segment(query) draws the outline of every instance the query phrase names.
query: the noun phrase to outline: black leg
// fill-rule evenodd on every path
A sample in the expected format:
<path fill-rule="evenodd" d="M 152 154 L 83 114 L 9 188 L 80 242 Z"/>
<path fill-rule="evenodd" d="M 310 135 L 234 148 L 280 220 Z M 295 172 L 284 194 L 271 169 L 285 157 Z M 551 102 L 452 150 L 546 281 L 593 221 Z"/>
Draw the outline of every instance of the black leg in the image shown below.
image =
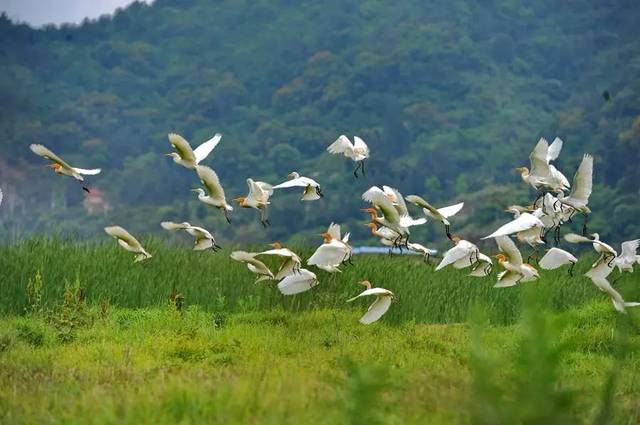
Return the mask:
<path fill-rule="evenodd" d="M 357 178 L 358 178 L 358 173 L 357 173 L 361 166 L 361 162 L 358 162 L 356 167 L 353 173 L 354 177 Z"/>
<path fill-rule="evenodd" d="M 582 232 L 583 236 L 586 236 L 588 228 L 587 229 L 588 223 L 588 213 L 587 215 L 586 213 L 582 215 L 584 216 Z"/>
<path fill-rule="evenodd" d="M 570 267 L 569 268 L 568 272 L 571 277 L 575 276 L 573 275 L 573 271 L 575 266 L 575 264 L 576 263 L 572 262 Z"/>
<path fill-rule="evenodd" d="M 90 191 L 87 187 L 83 186 L 82 185 L 82 189 L 88 193 L 92 193 Z"/>
<path fill-rule="evenodd" d="M 452 236 L 450 232 L 450 226 L 449 224 L 445 224 L 445 229 L 446 235 L 449 240 L 452 240 Z"/>
<path fill-rule="evenodd" d="M 231 224 L 231 219 L 230 221 L 229 213 L 226 209 L 225 207 L 223 210 L 223 212 L 225 217 L 225 221 L 226 220 L 228 224 Z"/>
<path fill-rule="evenodd" d="M 361 165 L 362 175 L 364 176 L 366 175 L 365 170 L 365 160 L 363 160 L 361 161 Z"/>

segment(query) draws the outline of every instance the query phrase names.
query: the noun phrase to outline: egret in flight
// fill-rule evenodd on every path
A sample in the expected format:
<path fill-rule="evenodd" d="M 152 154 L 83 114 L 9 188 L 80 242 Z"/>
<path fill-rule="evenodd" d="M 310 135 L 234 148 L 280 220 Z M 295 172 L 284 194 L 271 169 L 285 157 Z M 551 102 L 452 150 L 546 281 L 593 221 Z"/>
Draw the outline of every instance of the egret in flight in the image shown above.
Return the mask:
<path fill-rule="evenodd" d="M 453 205 L 437 209 L 434 207 L 421 197 L 416 195 L 410 195 L 405 197 L 406 201 L 423 209 L 423 213 L 428 217 L 441 222 L 444 224 L 447 237 L 451 240 L 452 237 L 450 231 L 450 224 L 449 218 L 455 215 L 463 208 L 464 204 L 463 202 Z"/>
<path fill-rule="evenodd" d="M 222 135 L 218 133 L 216 134 L 210 139 L 204 142 L 194 150 L 193 150 L 188 142 L 181 136 L 175 133 L 171 133 L 168 135 L 169 141 L 176 151 L 164 155 L 172 157 L 174 162 L 184 167 L 191 169 L 195 169 L 196 166 L 209 155 L 212 150 L 217 146 L 221 139 Z"/>
<path fill-rule="evenodd" d="M 298 273 L 301 269 L 301 264 L 302 262 L 299 256 L 291 250 L 282 246 L 280 242 L 275 242 L 270 245 L 273 249 L 257 253 L 256 256 L 265 255 L 271 255 L 279 257 L 283 259 L 283 261 L 279 269 L 274 278 L 276 281 L 292 274 Z"/>
<path fill-rule="evenodd" d="M 513 286 L 521 282 L 526 282 L 535 280 L 539 278 L 539 274 L 537 270 L 529 264 L 523 262 L 522 256 L 512 239 L 508 236 L 497 236 L 495 240 L 501 253 L 496 256 L 500 265 L 504 268 L 504 271 L 498 274 L 498 280 L 494 287 L 499 288 Z"/>
<path fill-rule="evenodd" d="M 254 283 L 266 280 L 273 280 L 274 276 L 270 269 L 262 262 L 255 258 L 257 254 L 244 251 L 235 251 L 230 254 L 230 258 L 236 261 L 244 263 L 247 265 L 248 270 L 255 274 L 257 277 Z"/>
<path fill-rule="evenodd" d="M 531 167 L 530 171 L 527 167 L 520 167 L 516 169 L 521 175 L 522 180 L 533 187 L 537 191 L 539 195 L 534 204 L 535 205 L 545 189 L 553 191 L 566 190 L 570 187 L 569 183 L 566 177 L 559 171 L 550 162 L 558 157 L 562 147 L 563 143 L 560 138 L 556 138 L 550 146 L 545 138 L 541 138 L 529 156 Z"/>
<path fill-rule="evenodd" d="M 569 271 L 569 275 L 573 276 L 573 271 L 574 267 L 578 260 L 574 255 L 569 252 L 562 249 L 555 247 L 551 247 L 540 260 L 538 264 L 542 269 L 547 270 L 554 270 L 561 267 L 566 265 L 570 265 Z"/>
<path fill-rule="evenodd" d="M 331 223 L 327 232 L 320 234 L 324 239 L 323 244 L 317 248 L 313 255 L 307 261 L 307 265 L 313 265 L 330 273 L 340 272 L 339 266 L 344 263 L 351 260 L 352 247 L 348 243 L 350 234 L 348 233 L 341 238 L 340 225 Z"/>
<path fill-rule="evenodd" d="M 319 183 L 312 179 L 307 177 L 301 176 L 295 171 L 288 174 L 289 180 L 273 187 L 274 190 L 278 189 L 296 187 L 303 187 L 304 189 L 301 201 L 311 201 L 320 199 L 323 195 Z"/>
<path fill-rule="evenodd" d="M 222 248 L 216 243 L 212 234 L 207 230 L 201 227 L 193 226 L 187 222 L 177 223 L 169 221 L 165 221 L 160 223 L 165 230 L 182 230 L 195 238 L 193 250 L 196 251 L 200 251 L 208 249 L 212 249 L 214 252 Z"/>
<path fill-rule="evenodd" d="M 633 307 L 640 306 L 640 302 L 625 302 L 621 294 L 612 287 L 607 278 L 610 275 L 614 268 L 606 258 L 600 257 L 592 266 L 590 270 L 584 275 L 593 281 L 596 287 L 602 291 L 607 293 L 611 299 L 615 309 L 622 313 L 626 313 L 626 307 Z"/>
<path fill-rule="evenodd" d="M 454 246 L 445 253 L 443 258 L 436 268 L 436 271 L 440 270 L 447 266 L 452 264 L 454 268 L 459 269 L 474 266 L 470 276 L 482 277 L 490 274 L 492 266 L 492 262 L 491 258 L 481 253 L 476 245 L 468 241 L 460 239 L 458 236 L 453 236 L 452 239 Z"/>
<path fill-rule="evenodd" d="M 356 178 L 358 178 L 358 170 L 361 169 L 364 177 L 365 173 L 365 161 L 369 156 L 369 149 L 365 142 L 360 138 L 355 135 L 353 144 L 345 135 L 341 135 L 338 139 L 327 148 L 327 151 L 332 154 L 342 154 L 346 157 L 356 162 L 357 164 L 356 168 L 353 173 Z"/>
<path fill-rule="evenodd" d="M 309 270 L 302 268 L 297 273 L 286 276 L 278 283 L 277 287 L 283 295 L 292 295 L 304 292 L 316 286 L 319 282 L 315 274 Z"/>
<path fill-rule="evenodd" d="M 198 194 L 198 199 L 205 204 L 213 206 L 223 211 L 226 220 L 229 224 L 230 222 L 229 212 L 233 211 L 233 207 L 227 203 L 224 190 L 215 171 L 206 166 L 196 166 L 196 172 L 201 182 L 206 189 L 206 193 L 202 188 L 191 189 Z"/>
<path fill-rule="evenodd" d="M 582 214 L 584 218 L 583 229 L 583 235 L 587 234 L 588 215 L 591 211 L 588 206 L 589 199 L 592 192 L 593 168 L 593 157 L 587 154 L 583 156 L 582 161 L 575 174 L 573 181 L 572 189 L 569 195 L 565 196 L 563 191 L 559 191 L 558 201 L 563 205 L 569 206 L 574 210 Z"/>
<path fill-rule="evenodd" d="M 133 262 L 139 262 L 152 257 L 152 255 L 145 250 L 137 239 L 130 234 L 127 230 L 119 226 L 110 226 L 104 228 L 105 232 L 116 239 L 119 245 L 128 251 L 138 254 L 135 258 Z"/>
<path fill-rule="evenodd" d="M 257 210 L 260 215 L 260 223 L 266 228 L 270 223 L 268 216 L 267 208 L 270 203 L 269 199 L 273 193 L 273 188 L 270 184 L 248 178 L 246 181 L 249 189 L 249 194 L 245 197 L 240 197 L 233 200 L 243 208 L 252 208 Z"/>
<path fill-rule="evenodd" d="M 74 178 L 80 182 L 84 182 L 83 175 L 96 175 L 100 173 L 102 169 L 86 169 L 76 168 L 71 166 L 57 155 L 43 145 L 37 144 L 31 144 L 30 147 L 31 151 L 40 156 L 52 162 L 48 167 L 52 168 L 56 174 L 69 176 Z M 89 193 L 90 191 L 86 186 L 82 185 L 82 189 Z"/>
<path fill-rule="evenodd" d="M 368 288 L 356 296 L 346 301 L 348 302 L 352 302 L 361 297 L 369 296 L 373 295 L 376 296 L 376 300 L 370 305 L 366 313 L 358 320 L 363 324 L 370 324 L 381 318 L 388 310 L 395 295 L 389 290 L 382 288 L 372 288 L 371 284 L 368 280 L 364 280 L 358 283 Z"/>

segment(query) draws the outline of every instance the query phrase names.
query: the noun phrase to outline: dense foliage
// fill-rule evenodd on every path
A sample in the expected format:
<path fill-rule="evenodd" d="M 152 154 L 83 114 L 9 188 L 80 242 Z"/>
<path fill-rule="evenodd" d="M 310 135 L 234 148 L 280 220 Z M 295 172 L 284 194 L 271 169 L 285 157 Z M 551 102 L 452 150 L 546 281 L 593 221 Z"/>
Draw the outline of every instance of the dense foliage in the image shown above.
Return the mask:
<path fill-rule="evenodd" d="M 96 235 L 105 224 L 119 223 L 134 232 L 160 231 L 160 219 L 187 220 L 212 227 L 222 241 L 251 241 L 289 239 L 300 230 L 315 231 L 330 221 L 348 222 L 356 237 L 365 238 L 359 196 L 370 184 L 389 184 L 439 203 L 463 199 L 468 203 L 455 229 L 470 239 L 485 233 L 493 223 L 506 218 L 501 209 L 512 203 L 526 203 L 533 197 L 512 169 L 528 163 L 528 153 L 540 136 L 566 140 L 558 165 L 571 178 L 584 152 L 592 152 L 596 158 L 593 228 L 612 240 L 640 235 L 640 168 L 640 40 L 637 36 L 640 9 L 634 1 L 596 1 L 448 0 L 395 2 L 334 0 L 324 1 L 158 0 L 151 5 L 136 3 L 112 16 L 75 26 L 49 27 L 36 30 L 0 17 L 0 184 L 5 191 L 5 204 L 0 211 L 1 233 L 12 236 L 57 231 Z M 277 183 L 294 169 L 320 181 L 327 197 L 311 205 L 298 203 L 299 192 L 276 193 L 271 206 L 272 228 L 263 232 L 252 211 L 233 211 L 234 226 L 227 226 L 220 214 L 198 203 L 190 189 L 198 183 L 194 174 L 160 155 L 170 150 L 166 134 L 175 130 L 195 144 L 220 131 L 223 141 L 206 163 L 218 171 L 229 198 L 246 194 L 246 177 Z M 105 193 L 112 208 L 105 214 L 87 215 L 82 207 L 83 193 L 70 179 L 56 179 L 29 150 L 29 143 L 42 142 L 81 167 L 103 167 L 105 171 L 90 182 Z M 355 181 L 350 172 L 353 164 L 323 151 L 340 133 L 361 135 L 372 149 L 367 178 Z M 429 225 L 415 233 L 420 240 L 441 240 L 441 229 Z"/>

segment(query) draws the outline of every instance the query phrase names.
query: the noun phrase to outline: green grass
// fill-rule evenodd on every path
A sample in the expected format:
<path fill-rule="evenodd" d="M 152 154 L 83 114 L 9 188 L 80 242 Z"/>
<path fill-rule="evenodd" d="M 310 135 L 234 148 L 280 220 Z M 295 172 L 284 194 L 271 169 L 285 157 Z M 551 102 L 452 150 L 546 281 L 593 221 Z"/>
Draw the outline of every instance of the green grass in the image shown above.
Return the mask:
<path fill-rule="evenodd" d="M 362 304 L 346 305 L 344 301 L 363 289 L 355 283 L 365 278 L 394 292 L 398 299 L 384 319 L 391 324 L 412 321 L 419 323 L 455 323 L 465 321 L 470 308 L 477 304 L 486 305 L 492 323 L 509 324 L 518 319 L 521 310 L 523 287 L 532 286 L 545 296 L 551 309 L 557 311 L 580 305 L 589 300 L 606 298 L 583 274 L 590 265 L 589 259 L 582 260 L 576 267 L 576 276 L 572 278 L 563 270 L 542 273 L 543 277 L 537 282 L 512 288 L 494 289 L 495 276 L 483 279 L 467 277 L 468 270 L 447 269 L 436 272 L 418 257 L 354 256 L 354 266 L 343 266 L 343 273 L 331 275 L 322 271 L 316 271 L 321 284 L 309 292 L 293 297 L 283 297 L 271 283 L 253 284 L 253 276 L 244 265 L 230 260 L 228 250 L 218 252 L 193 252 L 188 249 L 172 247 L 153 239 L 144 242 L 154 257 L 142 264 L 132 264 L 133 256 L 120 248 L 112 241 L 98 244 L 48 239 L 30 239 L 14 245 L 0 247 L 0 269 L 2 273 L 0 284 L 0 315 L 22 313 L 27 305 L 25 287 L 39 272 L 43 280 L 43 303 L 51 303 L 60 299 L 66 285 L 78 283 L 83 289 L 89 301 L 97 303 L 102 301 L 122 307 L 155 307 L 165 305 L 173 289 L 183 294 L 187 305 L 195 304 L 208 311 L 242 312 L 269 311 L 275 309 L 291 312 L 307 311 L 321 308 L 362 309 Z M 623 277 L 616 285 L 628 300 L 640 299 L 638 274 Z M 264 259 L 274 267 L 275 259 Z M 302 252 L 303 259 L 309 256 L 311 252 Z"/>

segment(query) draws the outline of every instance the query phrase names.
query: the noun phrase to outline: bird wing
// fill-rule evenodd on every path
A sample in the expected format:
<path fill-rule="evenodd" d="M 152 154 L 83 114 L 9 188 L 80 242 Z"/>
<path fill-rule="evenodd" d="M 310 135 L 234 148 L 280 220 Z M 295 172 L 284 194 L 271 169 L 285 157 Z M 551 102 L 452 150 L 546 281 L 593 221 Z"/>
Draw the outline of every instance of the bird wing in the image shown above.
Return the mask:
<path fill-rule="evenodd" d="M 423 217 L 418 219 L 415 219 L 410 216 L 406 215 L 408 216 L 402 216 L 401 215 L 399 224 L 403 227 L 410 227 L 425 224 L 427 221 L 427 219 Z"/>
<path fill-rule="evenodd" d="M 407 248 L 412 251 L 430 255 L 436 255 L 438 251 L 434 249 L 430 249 L 425 246 L 421 244 L 417 243 L 408 242 L 407 244 Z"/>
<path fill-rule="evenodd" d="M 563 189 L 567 189 L 571 186 L 568 180 L 565 175 L 561 172 L 553 165 L 549 165 L 549 167 L 551 175 L 556 182 L 560 184 L 560 185 Z"/>
<path fill-rule="evenodd" d="M 189 225 L 191 224 L 184 222 L 186 223 L 177 223 L 169 221 L 164 221 L 160 223 L 162 227 L 167 230 L 174 230 L 185 229 L 191 226 Z"/>
<path fill-rule="evenodd" d="M 367 200 L 377 207 L 381 210 L 386 220 L 392 223 L 399 223 L 400 219 L 400 216 L 397 211 L 393 204 L 382 190 L 374 186 L 365 192 L 362 196 L 363 200 Z"/>
<path fill-rule="evenodd" d="M 298 272 L 288 275 L 277 284 L 278 288 L 283 295 L 292 295 L 307 291 L 317 285 L 319 282 L 315 274 L 307 269 L 300 269 Z"/>
<path fill-rule="evenodd" d="M 558 268 L 562 266 L 577 262 L 578 261 L 576 257 L 570 253 L 564 250 L 560 249 L 556 247 L 553 247 L 547 251 L 547 253 L 539 260 L 539 265 L 542 269 L 549 270 L 553 270 Z"/>
<path fill-rule="evenodd" d="M 256 253 L 251 253 L 244 251 L 235 251 L 230 254 L 230 258 L 236 261 L 242 262 L 248 264 L 248 268 L 253 272 L 257 274 L 269 275 L 269 276 L 273 277 L 273 275 L 269 268 L 262 262 L 256 259 L 255 258 Z"/>
<path fill-rule="evenodd" d="M 391 198 L 392 202 L 397 211 L 400 216 L 410 216 L 404 199 L 401 193 L 397 189 L 386 186 L 383 186 L 383 192 L 388 196 L 386 197 Z"/>
<path fill-rule="evenodd" d="M 40 144 L 31 144 L 30 149 L 36 154 L 60 165 L 65 168 L 72 169 L 72 167 L 58 156 L 50 150 L 44 146 Z"/>
<path fill-rule="evenodd" d="M 267 204 L 269 199 L 273 192 L 272 186 L 266 183 L 252 180 L 249 177 L 246 181 L 249 188 L 249 196 L 255 199 L 258 203 Z"/>
<path fill-rule="evenodd" d="M 358 136 L 354 136 L 354 145 L 353 143 L 354 150 L 358 150 L 361 152 L 358 152 L 358 153 L 367 157 L 369 156 L 369 149 L 365 142 L 359 137 Z"/>
<path fill-rule="evenodd" d="M 101 171 L 101 169 L 89 169 L 73 168 L 72 166 L 72 170 L 77 173 L 79 174 L 88 175 L 96 175 L 100 173 Z"/>
<path fill-rule="evenodd" d="M 609 261 L 605 261 L 605 258 L 599 258 L 592 266 L 590 270 L 585 273 L 585 276 L 590 278 L 597 286 L 598 284 L 595 280 L 602 279 L 606 279 L 611 273 L 615 269 L 609 265 Z"/>
<path fill-rule="evenodd" d="M 212 138 L 204 142 L 200 145 L 194 150 L 193 149 L 193 154 L 195 158 L 195 163 L 197 164 L 207 157 L 213 149 L 217 146 L 220 141 L 222 136 L 220 133 L 216 133 Z"/>
<path fill-rule="evenodd" d="M 139 249 L 143 249 L 139 241 L 126 230 L 119 226 L 110 226 L 104 228 L 105 232 L 109 235 L 113 237 L 123 241 L 132 248 Z"/>
<path fill-rule="evenodd" d="M 547 178 L 550 176 L 550 172 L 547 158 L 549 146 L 547 141 L 543 138 L 541 138 L 536 145 L 534 149 L 531 153 L 529 157 L 531 165 L 530 175 L 542 178 Z"/>
<path fill-rule="evenodd" d="M 209 167 L 205 166 L 196 166 L 196 172 L 202 183 L 205 187 L 210 197 L 217 199 L 224 200 L 225 198 L 225 194 L 222 186 L 221 186 L 219 178 L 215 171 Z"/>
<path fill-rule="evenodd" d="M 350 235 L 350 232 L 347 232 L 342 239 L 342 241 L 345 245 L 346 244 L 349 242 Z"/>
<path fill-rule="evenodd" d="M 536 226 L 540 227 L 544 227 L 544 223 L 538 218 L 531 214 L 527 213 L 523 213 L 517 218 L 507 223 L 501 227 L 491 234 L 482 238 L 483 239 L 494 238 L 499 236 L 503 236 L 528 230 Z"/>
<path fill-rule="evenodd" d="M 563 140 L 558 137 L 556 137 L 550 145 L 549 145 L 547 153 L 547 162 L 553 161 L 557 159 L 562 149 L 563 145 Z"/>
<path fill-rule="evenodd" d="M 308 265 L 324 266 L 327 267 L 340 265 L 344 260 L 348 253 L 346 247 L 342 247 L 335 244 L 322 244 L 307 261 Z"/>
<path fill-rule="evenodd" d="M 345 135 L 342 135 L 326 149 L 332 154 L 339 154 L 347 152 L 352 153 L 354 146 Z"/>
<path fill-rule="evenodd" d="M 392 292 L 388 290 L 383 288 L 382 288 L 377 287 L 365 290 L 356 296 L 347 300 L 346 302 L 351 302 L 361 297 L 370 296 L 370 295 L 383 296 L 393 296 Z"/>
<path fill-rule="evenodd" d="M 510 270 L 506 270 L 498 274 L 498 278 L 497 282 L 494 286 L 494 288 L 510 287 L 516 285 L 523 276 Z"/>
<path fill-rule="evenodd" d="M 587 153 L 583 158 L 583 159 L 574 177 L 572 189 L 569 197 L 575 199 L 582 201 L 586 204 L 592 192 L 593 168 L 593 157 Z"/>
<path fill-rule="evenodd" d="M 392 302 L 392 296 L 378 296 L 374 302 L 370 305 L 366 313 L 360 318 L 359 322 L 363 324 L 370 324 L 376 321 L 382 317 L 388 310 Z"/>
<path fill-rule="evenodd" d="M 636 252 L 640 244 L 640 238 L 635 240 L 628 241 L 621 243 L 621 253 L 620 257 L 627 259 L 632 262 L 635 261 L 636 256 Z"/>
<path fill-rule="evenodd" d="M 320 185 L 312 179 L 305 177 L 300 177 L 291 179 L 272 187 L 275 189 L 295 187 L 306 187 L 308 186 L 317 187 Z"/>
<path fill-rule="evenodd" d="M 586 242 L 593 243 L 597 243 L 598 241 L 593 240 L 584 236 L 573 233 L 569 233 L 564 236 L 565 240 L 570 243 L 588 243 Z"/>
<path fill-rule="evenodd" d="M 457 204 L 437 209 L 438 213 L 439 213 L 446 218 L 453 216 L 459 212 L 463 207 L 464 206 L 464 202 L 462 202 Z"/>
<path fill-rule="evenodd" d="M 470 254 L 472 250 L 467 244 L 462 244 L 463 241 L 459 241 L 457 245 L 448 250 L 439 264 L 436 268 L 436 271 L 440 270 L 448 265 L 453 263 L 464 258 Z"/>
<path fill-rule="evenodd" d="M 193 249 L 195 251 L 199 251 L 206 250 L 212 248 L 213 244 L 213 243 L 212 239 L 206 238 L 202 237 L 204 238 L 196 238 Z"/>
<path fill-rule="evenodd" d="M 438 216 L 440 215 L 439 211 L 425 200 L 421 197 L 416 195 L 410 195 L 405 197 L 406 201 L 427 210 L 433 214 L 433 215 Z"/>
<path fill-rule="evenodd" d="M 174 133 L 169 133 L 168 137 L 171 144 L 183 160 L 196 162 L 197 163 L 195 155 L 190 145 L 183 137 L 178 134 Z"/>
<path fill-rule="evenodd" d="M 495 238 L 495 239 L 500 250 L 508 259 L 510 263 L 516 266 L 522 265 L 523 261 L 522 257 L 520 252 L 513 241 L 509 236 L 499 236 Z"/>
<path fill-rule="evenodd" d="M 327 233 L 329 233 L 332 237 L 334 239 L 340 240 L 341 238 L 341 228 L 339 224 L 331 223 L 328 228 Z"/>
<path fill-rule="evenodd" d="M 376 194 L 381 194 L 385 196 L 387 195 L 383 190 L 376 186 L 372 186 L 366 191 L 361 196 L 364 201 L 368 202 L 373 203 L 374 196 L 374 194 L 376 198 L 378 195 Z"/>
<path fill-rule="evenodd" d="M 282 248 L 278 249 L 273 249 L 257 253 L 256 252 L 256 256 L 259 255 L 273 255 L 281 257 L 291 258 L 295 258 L 299 259 L 299 256 L 292 251 L 286 248 Z"/>

